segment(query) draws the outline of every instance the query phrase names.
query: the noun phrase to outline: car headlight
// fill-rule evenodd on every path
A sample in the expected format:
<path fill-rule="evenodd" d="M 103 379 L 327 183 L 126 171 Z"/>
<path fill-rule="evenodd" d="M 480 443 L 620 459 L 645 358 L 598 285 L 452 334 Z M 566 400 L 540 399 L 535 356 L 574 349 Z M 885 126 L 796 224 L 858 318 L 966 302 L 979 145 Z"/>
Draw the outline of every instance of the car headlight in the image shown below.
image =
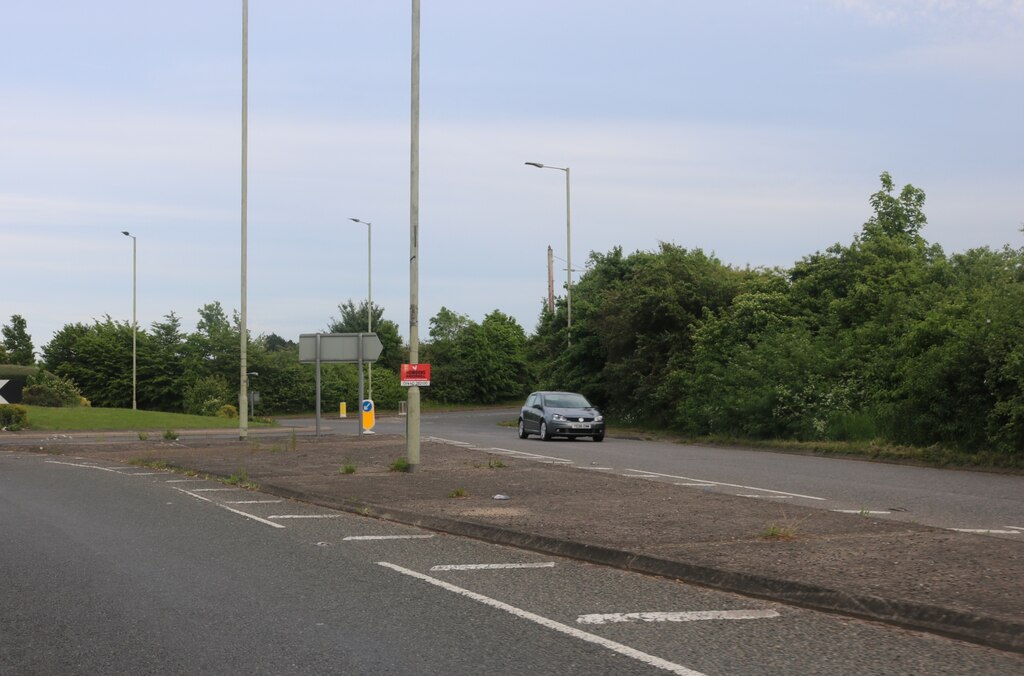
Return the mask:
<path fill-rule="evenodd" d="M 603 422 L 603 415 L 597 415 L 594 419 L 595 422 Z"/>
<path fill-rule="evenodd" d="M 566 422 L 566 418 L 562 415 L 556 413 L 552 415 L 552 419 L 553 421 L 562 422 Z"/>

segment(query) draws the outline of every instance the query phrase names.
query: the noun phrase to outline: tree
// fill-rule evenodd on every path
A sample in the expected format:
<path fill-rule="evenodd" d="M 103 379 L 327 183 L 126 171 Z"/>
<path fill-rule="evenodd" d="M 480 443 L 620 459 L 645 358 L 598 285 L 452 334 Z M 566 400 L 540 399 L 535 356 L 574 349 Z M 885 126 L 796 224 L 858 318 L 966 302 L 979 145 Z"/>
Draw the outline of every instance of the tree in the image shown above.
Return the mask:
<path fill-rule="evenodd" d="M 372 318 L 372 329 L 382 343 L 382 352 L 375 365 L 397 372 L 405 359 L 405 352 L 397 323 L 383 318 L 384 309 L 373 303 Z M 363 300 L 358 307 L 350 299 L 338 306 L 341 317 L 336 319 L 332 317 L 327 330 L 333 333 L 366 333 L 367 325 L 367 302 Z"/>
<path fill-rule="evenodd" d="M 35 364 L 34 349 L 31 337 L 27 332 L 27 321 L 20 315 L 16 314 L 11 316 L 10 323 L 2 328 L 3 344 L 4 349 L 7 354 L 7 361 L 12 364 L 30 366 Z"/>

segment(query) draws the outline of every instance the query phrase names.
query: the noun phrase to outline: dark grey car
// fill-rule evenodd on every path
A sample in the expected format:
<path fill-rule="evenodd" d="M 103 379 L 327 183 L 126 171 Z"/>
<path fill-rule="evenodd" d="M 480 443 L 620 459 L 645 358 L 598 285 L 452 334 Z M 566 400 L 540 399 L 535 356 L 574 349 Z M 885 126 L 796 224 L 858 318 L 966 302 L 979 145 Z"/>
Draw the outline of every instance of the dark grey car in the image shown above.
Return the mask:
<path fill-rule="evenodd" d="M 532 393 L 523 405 L 518 422 L 518 434 L 522 440 L 535 433 L 546 441 L 557 436 L 572 438 L 586 436 L 592 437 L 594 441 L 602 441 L 605 435 L 605 425 L 603 415 L 581 393 L 540 391 Z"/>

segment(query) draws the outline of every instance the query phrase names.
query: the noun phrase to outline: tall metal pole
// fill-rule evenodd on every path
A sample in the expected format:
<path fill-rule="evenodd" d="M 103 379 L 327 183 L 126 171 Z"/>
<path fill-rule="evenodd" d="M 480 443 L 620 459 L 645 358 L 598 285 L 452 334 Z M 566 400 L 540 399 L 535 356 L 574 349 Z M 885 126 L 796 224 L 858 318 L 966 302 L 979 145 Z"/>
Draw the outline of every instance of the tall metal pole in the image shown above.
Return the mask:
<path fill-rule="evenodd" d="M 567 254 L 566 258 L 567 268 L 567 343 L 571 346 L 571 322 L 572 318 L 571 309 L 572 268 L 571 257 L 571 235 L 570 182 L 570 167 L 558 167 L 536 162 L 525 162 L 525 164 L 533 167 L 559 170 L 565 172 L 566 184 L 566 220 Z"/>
<path fill-rule="evenodd" d="M 133 298 L 132 327 L 133 328 L 132 341 L 132 410 L 137 410 L 137 316 L 136 312 L 137 306 L 137 238 L 126 231 L 122 231 L 122 234 L 129 237 L 133 240 L 133 263 L 132 268 L 133 290 L 132 294 Z"/>
<path fill-rule="evenodd" d="M 351 221 L 367 225 L 368 241 L 368 282 L 367 333 L 372 333 L 372 310 L 373 306 L 372 301 L 372 223 L 362 221 L 357 218 L 350 218 Z M 372 389 L 372 362 L 367 364 L 368 384 L 368 393 L 367 398 L 373 400 Z"/>
<path fill-rule="evenodd" d="M 247 438 L 248 428 L 248 409 L 247 405 L 248 393 L 247 358 L 247 122 L 248 76 L 248 0 L 242 0 L 242 88 L 241 185 L 241 267 L 240 334 L 240 368 L 239 413 L 239 438 L 243 440 Z"/>
<path fill-rule="evenodd" d="M 418 280 L 419 177 L 420 53 L 420 0 L 412 0 L 411 99 L 410 192 L 410 304 L 409 355 L 410 363 L 419 363 L 418 351 L 419 347 L 418 326 L 419 297 Z M 407 460 L 410 471 L 416 471 L 420 462 L 420 392 L 418 386 L 411 386 L 408 391 L 407 434 Z"/>

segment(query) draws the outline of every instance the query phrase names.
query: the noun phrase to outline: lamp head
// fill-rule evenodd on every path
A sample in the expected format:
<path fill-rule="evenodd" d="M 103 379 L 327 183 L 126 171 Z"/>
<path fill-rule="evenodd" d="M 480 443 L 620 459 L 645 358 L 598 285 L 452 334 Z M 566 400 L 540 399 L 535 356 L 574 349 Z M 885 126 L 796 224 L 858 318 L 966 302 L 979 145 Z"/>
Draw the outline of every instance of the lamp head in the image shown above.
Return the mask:
<path fill-rule="evenodd" d="M 122 234 L 126 236 L 131 236 L 129 232 L 127 231 L 122 231 Z"/>
<path fill-rule="evenodd" d="M 541 163 L 535 162 L 527 162 L 523 163 L 526 165 L 533 166 L 539 168 L 544 168 L 545 165 Z"/>

